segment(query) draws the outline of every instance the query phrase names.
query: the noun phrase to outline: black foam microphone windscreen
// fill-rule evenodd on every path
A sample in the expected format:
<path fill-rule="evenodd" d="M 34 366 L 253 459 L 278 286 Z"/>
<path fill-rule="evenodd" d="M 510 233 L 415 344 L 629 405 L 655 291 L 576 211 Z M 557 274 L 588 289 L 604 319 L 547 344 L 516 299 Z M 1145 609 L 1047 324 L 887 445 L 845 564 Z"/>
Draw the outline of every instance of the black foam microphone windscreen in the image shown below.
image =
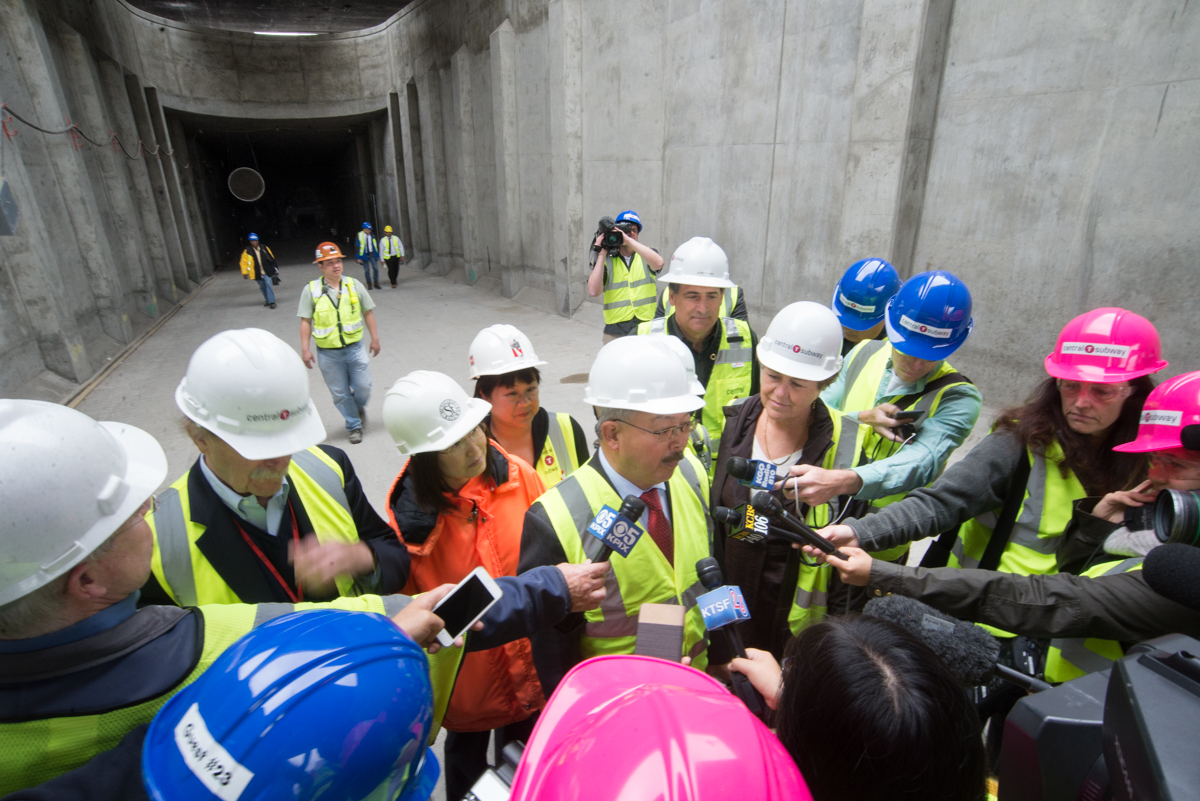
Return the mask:
<path fill-rule="evenodd" d="M 1146 583 L 1159 595 L 1200 612 L 1200 548 L 1181 543 L 1168 543 L 1153 548 L 1145 559 L 1142 570 Z"/>
<path fill-rule="evenodd" d="M 974 625 L 954 618 L 912 598 L 896 595 L 891 595 L 870 600 L 863 613 L 899 625 L 930 647 L 942 660 L 961 684 L 969 687 L 987 683 L 996 666 L 1000 647 L 999 641 L 984 630 Z"/>

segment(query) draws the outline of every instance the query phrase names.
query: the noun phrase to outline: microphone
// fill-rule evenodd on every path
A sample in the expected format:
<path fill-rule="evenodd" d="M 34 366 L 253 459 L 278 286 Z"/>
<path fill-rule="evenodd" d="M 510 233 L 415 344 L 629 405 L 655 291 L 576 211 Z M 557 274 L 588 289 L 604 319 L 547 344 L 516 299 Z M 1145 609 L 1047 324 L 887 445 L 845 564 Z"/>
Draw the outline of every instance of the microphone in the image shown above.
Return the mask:
<path fill-rule="evenodd" d="M 709 591 L 697 599 L 706 629 L 713 633 L 720 632 L 725 639 L 728 649 L 738 657 L 748 658 L 735 624 L 750 617 L 740 590 L 735 586 L 724 586 L 721 568 L 715 558 L 707 557 L 696 562 L 696 571 L 700 582 Z M 761 717 L 767 708 L 764 700 L 745 675 L 731 670 L 734 693 L 754 715 Z"/>
<path fill-rule="evenodd" d="M 755 489 L 770 491 L 774 489 L 777 472 L 777 466 L 769 462 L 750 460 L 737 456 L 728 458 L 726 465 L 727 473 L 737 479 L 739 484 Z"/>
<path fill-rule="evenodd" d="M 947 615 L 917 600 L 903 596 L 890 595 L 870 600 L 862 613 L 899 625 L 931 648 L 942 660 L 962 685 L 969 687 L 986 684 L 994 675 L 1028 691 L 1039 692 L 1053 688 L 1051 684 L 997 663 L 1001 643 L 982 628 Z"/>
<path fill-rule="evenodd" d="M 1143 563 L 1142 574 L 1148 586 L 1162 597 L 1200 612 L 1200 548 L 1180 543 L 1169 543 L 1157 546 L 1150 550 Z"/>
<path fill-rule="evenodd" d="M 777 498 L 764 491 L 758 491 L 751 497 L 750 504 L 757 513 L 765 516 L 773 523 L 797 536 L 802 540 L 799 544 L 812 546 L 829 555 L 836 556 L 846 562 L 849 558 L 828 540 L 818 534 L 810 527 L 787 512 Z"/>
<path fill-rule="evenodd" d="M 764 540 L 771 533 L 779 533 L 771 531 L 767 518 L 756 514 L 753 509 L 746 504 L 741 504 L 735 508 L 731 508 L 720 506 L 714 507 L 711 514 L 714 520 L 726 524 L 731 528 L 728 537 L 751 544 L 755 544 Z"/>
<path fill-rule="evenodd" d="M 614 511 L 609 505 L 603 506 L 586 530 L 602 542 L 602 546 L 594 562 L 607 562 L 615 550 L 623 557 L 627 557 L 638 540 L 645 532 L 636 523 L 645 510 L 645 503 L 637 496 L 631 494 L 624 498 L 619 509 Z"/>

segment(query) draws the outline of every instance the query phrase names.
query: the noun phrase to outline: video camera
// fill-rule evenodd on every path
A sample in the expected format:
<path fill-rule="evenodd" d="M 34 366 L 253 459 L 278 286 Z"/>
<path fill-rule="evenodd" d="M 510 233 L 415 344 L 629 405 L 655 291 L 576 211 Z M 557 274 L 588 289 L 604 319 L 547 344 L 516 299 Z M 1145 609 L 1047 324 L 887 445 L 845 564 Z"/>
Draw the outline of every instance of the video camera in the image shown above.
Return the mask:
<path fill-rule="evenodd" d="M 613 218 L 605 216 L 600 219 L 595 236 L 603 236 L 600 247 L 610 252 L 616 252 L 624 243 L 625 239 L 622 232 L 627 235 L 634 232 L 635 224 L 631 222 L 616 223 Z"/>

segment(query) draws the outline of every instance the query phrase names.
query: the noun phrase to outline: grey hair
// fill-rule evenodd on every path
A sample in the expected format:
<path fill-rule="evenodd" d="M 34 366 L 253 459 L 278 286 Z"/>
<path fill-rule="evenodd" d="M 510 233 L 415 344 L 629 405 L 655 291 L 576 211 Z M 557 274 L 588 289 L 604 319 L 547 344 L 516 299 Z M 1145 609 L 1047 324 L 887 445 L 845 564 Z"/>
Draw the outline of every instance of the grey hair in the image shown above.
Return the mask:
<path fill-rule="evenodd" d="M 596 406 L 595 411 L 597 419 L 595 426 L 595 432 L 597 436 L 602 438 L 601 429 L 603 423 L 610 421 L 628 423 L 637 412 L 633 410 L 618 408 Z"/>

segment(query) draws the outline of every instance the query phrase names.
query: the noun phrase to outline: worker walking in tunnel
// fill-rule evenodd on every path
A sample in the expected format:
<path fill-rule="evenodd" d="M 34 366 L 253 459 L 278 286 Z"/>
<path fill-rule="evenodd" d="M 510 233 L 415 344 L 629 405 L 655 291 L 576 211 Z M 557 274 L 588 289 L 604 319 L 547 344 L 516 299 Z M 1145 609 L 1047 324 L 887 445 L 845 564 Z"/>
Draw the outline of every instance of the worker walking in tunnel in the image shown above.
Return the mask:
<path fill-rule="evenodd" d="M 399 269 L 399 265 L 405 263 L 405 252 L 402 242 L 399 237 L 394 234 L 392 226 L 388 225 L 384 229 L 384 236 L 380 243 L 380 254 L 386 266 L 391 288 L 396 288 Z M 379 288 L 377 282 L 374 288 Z"/>
<path fill-rule="evenodd" d="M 357 250 L 356 261 L 364 267 L 365 281 L 368 289 L 380 289 L 378 278 L 378 268 L 379 250 L 378 243 L 372 232 L 372 225 L 368 222 L 364 222 L 361 230 L 357 236 Z"/>
<path fill-rule="evenodd" d="M 309 282 L 302 291 L 299 304 L 301 355 L 308 369 L 318 364 L 338 410 L 343 415 L 351 444 L 361 443 L 363 420 L 372 385 L 368 355 L 362 344 L 364 324 L 371 334 L 370 355 L 377 356 L 381 349 L 373 311 L 374 303 L 365 287 L 343 274 L 343 256 L 336 244 L 324 241 L 317 249 L 315 262 L 321 269 L 322 277 Z M 318 356 L 314 357 L 310 348 L 310 337 L 316 340 Z"/>
<path fill-rule="evenodd" d="M 272 286 L 281 283 L 275 258 L 269 248 L 264 245 L 260 245 L 259 236 L 255 233 L 250 233 L 248 238 L 249 244 L 242 254 L 240 260 L 240 267 L 244 278 L 255 280 L 259 285 L 265 300 L 264 306 L 272 309 L 276 309 L 276 301 Z"/>

